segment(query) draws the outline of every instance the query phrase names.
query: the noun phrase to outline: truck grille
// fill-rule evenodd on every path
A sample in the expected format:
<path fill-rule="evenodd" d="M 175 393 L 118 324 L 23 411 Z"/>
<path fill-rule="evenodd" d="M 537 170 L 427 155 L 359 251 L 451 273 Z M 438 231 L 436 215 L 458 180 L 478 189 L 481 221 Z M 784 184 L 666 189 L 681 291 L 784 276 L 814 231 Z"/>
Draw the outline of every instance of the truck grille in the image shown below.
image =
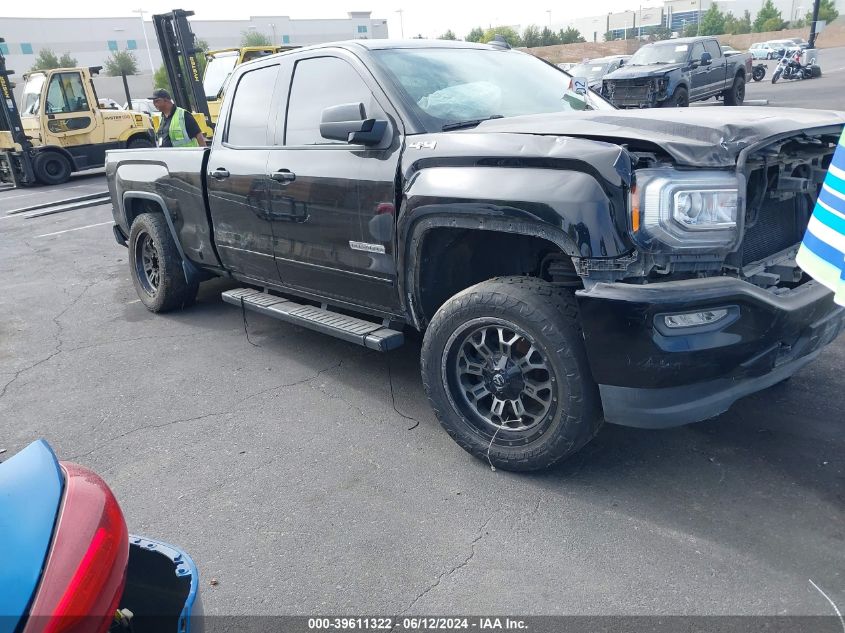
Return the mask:
<path fill-rule="evenodd" d="M 652 80 L 648 79 L 638 79 L 625 81 L 621 80 L 610 81 L 606 82 L 603 91 L 604 95 L 617 107 L 636 107 L 652 105 L 654 94 L 654 84 Z"/>
<path fill-rule="evenodd" d="M 799 243 L 802 239 L 809 221 L 810 205 L 805 195 L 789 200 L 782 201 L 770 200 L 765 202 L 760 210 L 756 223 L 746 230 L 742 246 L 742 256 L 741 260 L 743 265 L 758 261 Z"/>

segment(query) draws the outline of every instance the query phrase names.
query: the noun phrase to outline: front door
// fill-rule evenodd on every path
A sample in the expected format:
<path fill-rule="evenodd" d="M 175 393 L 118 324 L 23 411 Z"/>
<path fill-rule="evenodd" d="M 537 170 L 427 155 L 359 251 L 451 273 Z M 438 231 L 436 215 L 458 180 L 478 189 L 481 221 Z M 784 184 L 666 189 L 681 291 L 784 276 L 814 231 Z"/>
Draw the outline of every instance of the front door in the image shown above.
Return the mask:
<path fill-rule="evenodd" d="M 279 65 L 275 64 L 261 67 L 243 74 L 235 87 L 224 133 L 215 136 L 207 168 L 208 195 L 216 242 L 222 263 L 227 269 L 259 281 L 278 282 L 278 275 L 273 256 L 273 235 L 267 207 L 267 162 L 274 119 L 267 114 L 271 111 Z M 223 121 L 218 121 L 219 129 L 223 128 Z"/>
<path fill-rule="evenodd" d="M 46 97 L 41 119 L 42 128 L 45 145 L 56 145 L 67 148 L 72 155 L 78 169 L 83 169 L 89 166 L 102 166 L 105 158 L 104 133 L 102 125 L 95 115 L 96 103 L 91 99 L 83 81 L 82 73 L 78 71 L 69 71 L 53 73 L 46 88 Z"/>
<path fill-rule="evenodd" d="M 392 311 L 398 306 L 394 249 L 395 203 L 395 182 L 399 157 L 399 138 L 395 114 L 390 116 L 386 98 L 358 60 L 343 51 L 320 51 L 295 57 L 285 124 L 277 126 L 277 146 L 270 150 L 268 164 L 270 212 L 274 227 L 276 261 L 282 283 L 291 287 L 383 311 Z M 375 148 L 324 139 L 320 133 L 321 114 L 325 108 L 350 103 L 364 104 L 365 117 L 390 121 L 383 143 Z"/>

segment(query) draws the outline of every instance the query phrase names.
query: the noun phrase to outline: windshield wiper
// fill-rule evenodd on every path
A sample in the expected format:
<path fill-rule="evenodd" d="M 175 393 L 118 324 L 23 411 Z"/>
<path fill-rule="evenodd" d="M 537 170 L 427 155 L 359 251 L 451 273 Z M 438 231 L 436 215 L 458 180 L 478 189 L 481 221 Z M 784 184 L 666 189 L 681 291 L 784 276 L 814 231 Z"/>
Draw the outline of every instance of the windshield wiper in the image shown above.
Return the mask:
<path fill-rule="evenodd" d="M 488 117 L 468 120 L 450 123 L 443 125 L 441 129 L 443 131 L 447 131 L 467 128 L 474 127 L 487 120 L 504 118 L 504 116 L 500 114 L 496 114 Z"/>

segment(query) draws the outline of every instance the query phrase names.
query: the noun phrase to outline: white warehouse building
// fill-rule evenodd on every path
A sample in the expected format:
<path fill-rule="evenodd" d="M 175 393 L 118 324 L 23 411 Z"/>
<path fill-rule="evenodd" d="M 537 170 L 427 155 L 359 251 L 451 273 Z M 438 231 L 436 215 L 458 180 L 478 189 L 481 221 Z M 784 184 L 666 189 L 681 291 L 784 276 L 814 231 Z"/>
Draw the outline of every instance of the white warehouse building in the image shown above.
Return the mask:
<path fill-rule="evenodd" d="M 51 49 L 58 57 L 67 51 L 82 66 L 101 66 L 113 51 L 131 50 L 137 58 L 140 73 L 149 74 L 161 65 L 162 61 L 152 21 L 146 18 L 143 23 L 139 17 L 77 18 L 28 18 L 0 17 L 0 36 L 6 40 L 0 44 L 0 50 L 6 59 L 7 66 L 18 76 L 32 68 L 40 49 Z M 212 49 L 240 46 L 242 34 L 246 32 L 262 33 L 275 44 L 306 45 L 349 39 L 382 39 L 388 37 L 387 19 L 372 19 L 371 12 L 348 12 L 346 19 L 292 19 L 288 16 L 255 16 L 245 20 L 208 20 L 190 19 L 191 27 L 196 37 L 205 40 Z"/>

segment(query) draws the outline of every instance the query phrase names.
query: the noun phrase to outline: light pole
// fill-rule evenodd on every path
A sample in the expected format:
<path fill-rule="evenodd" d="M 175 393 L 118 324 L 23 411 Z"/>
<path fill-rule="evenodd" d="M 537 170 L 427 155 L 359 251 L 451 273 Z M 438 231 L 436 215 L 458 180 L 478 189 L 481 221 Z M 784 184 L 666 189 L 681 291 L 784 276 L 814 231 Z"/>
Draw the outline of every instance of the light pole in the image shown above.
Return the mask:
<path fill-rule="evenodd" d="M 548 13 L 549 23 L 549 27 L 551 27 L 552 23 L 552 10 L 548 9 L 550 10 L 546 10 L 547 15 Z"/>
<path fill-rule="evenodd" d="M 272 45 L 275 46 L 276 44 L 276 28 L 274 23 L 270 23 L 269 26 L 271 27 L 273 35 L 272 41 Z"/>
<path fill-rule="evenodd" d="M 144 19 L 144 13 L 147 13 L 142 9 L 137 9 L 132 11 L 139 14 L 141 21 L 145 44 L 147 50 L 150 67 L 150 71 L 153 75 L 155 73 L 155 69 L 151 54 L 151 52 L 145 28 Z"/>
<path fill-rule="evenodd" d="M 699 0 L 698 4 L 697 19 L 697 27 L 696 36 L 700 35 L 701 12 L 701 0 Z"/>
<path fill-rule="evenodd" d="M 404 10 L 400 8 L 400 9 L 396 10 L 395 12 L 399 14 L 400 20 L 400 33 L 401 39 L 404 39 L 404 35 L 403 16 Z"/>

